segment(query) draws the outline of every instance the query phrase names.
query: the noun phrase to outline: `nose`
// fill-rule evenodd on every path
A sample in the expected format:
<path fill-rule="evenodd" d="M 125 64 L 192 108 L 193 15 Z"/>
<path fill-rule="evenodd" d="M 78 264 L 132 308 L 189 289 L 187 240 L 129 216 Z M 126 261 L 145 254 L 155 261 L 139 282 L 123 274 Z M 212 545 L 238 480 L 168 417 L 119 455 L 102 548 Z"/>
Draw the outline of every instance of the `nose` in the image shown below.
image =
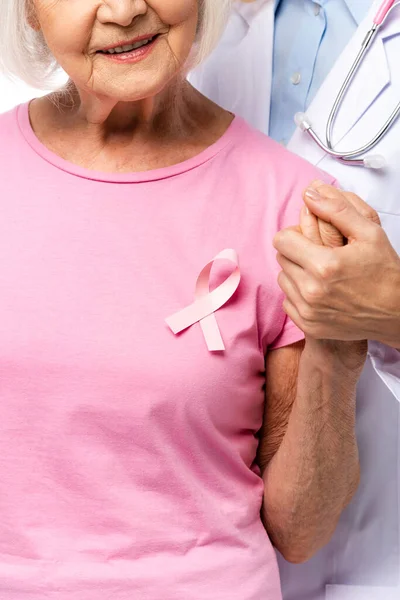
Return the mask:
<path fill-rule="evenodd" d="M 113 23 L 122 26 L 129 26 L 135 18 L 140 15 L 144 15 L 147 11 L 148 8 L 146 0 L 104 0 L 98 10 L 97 16 L 99 21 L 103 23 Z"/>

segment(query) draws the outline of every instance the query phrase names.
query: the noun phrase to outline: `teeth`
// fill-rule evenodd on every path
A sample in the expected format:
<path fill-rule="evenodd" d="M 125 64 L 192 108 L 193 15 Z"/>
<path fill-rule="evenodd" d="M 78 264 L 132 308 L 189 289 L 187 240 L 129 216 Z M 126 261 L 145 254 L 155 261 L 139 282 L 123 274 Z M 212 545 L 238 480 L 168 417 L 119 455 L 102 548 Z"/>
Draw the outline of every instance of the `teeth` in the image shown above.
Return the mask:
<path fill-rule="evenodd" d="M 143 40 L 134 44 L 126 45 L 103 51 L 105 53 L 111 54 L 118 53 L 116 54 L 131 51 L 139 48 L 149 43 L 154 38 L 149 38 L 145 40 Z"/>

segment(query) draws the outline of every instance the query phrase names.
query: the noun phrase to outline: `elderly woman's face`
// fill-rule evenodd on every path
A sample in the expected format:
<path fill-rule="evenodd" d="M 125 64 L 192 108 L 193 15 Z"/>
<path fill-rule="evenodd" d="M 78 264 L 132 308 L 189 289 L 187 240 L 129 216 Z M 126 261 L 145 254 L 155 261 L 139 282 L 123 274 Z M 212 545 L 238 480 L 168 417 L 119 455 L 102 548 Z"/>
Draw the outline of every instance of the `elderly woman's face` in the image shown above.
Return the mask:
<path fill-rule="evenodd" d="M 120 100 L 131 101 L 152 96 L 161 91 L 183 66 L 187 59 L 195 39 L 198 19 L 198 0 L 33 0 L 34 18 L 44 35 L 50 50 L 58 62 L 78 87 Z"/>

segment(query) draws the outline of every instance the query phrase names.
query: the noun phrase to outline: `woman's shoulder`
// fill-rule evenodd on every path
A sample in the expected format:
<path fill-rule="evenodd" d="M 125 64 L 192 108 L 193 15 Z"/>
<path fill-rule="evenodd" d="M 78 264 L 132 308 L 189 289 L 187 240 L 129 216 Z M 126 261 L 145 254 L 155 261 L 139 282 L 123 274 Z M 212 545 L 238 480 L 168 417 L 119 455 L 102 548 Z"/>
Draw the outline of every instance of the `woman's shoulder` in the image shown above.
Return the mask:
<path fill-rule="evenodd" d="M 235 151 L 241 158 L 242 164 L 246 166 L 247 172 L 268 179 L 278 180 L 289 189 L 295 184 L 306 185 L 316 178 L 322 179 L 328 183 L 332 183 L 335 179 L 293 152 L 250 125 L 240 117 L 236 117 L 237 125 L 240 132 L 236 137 Z"/>

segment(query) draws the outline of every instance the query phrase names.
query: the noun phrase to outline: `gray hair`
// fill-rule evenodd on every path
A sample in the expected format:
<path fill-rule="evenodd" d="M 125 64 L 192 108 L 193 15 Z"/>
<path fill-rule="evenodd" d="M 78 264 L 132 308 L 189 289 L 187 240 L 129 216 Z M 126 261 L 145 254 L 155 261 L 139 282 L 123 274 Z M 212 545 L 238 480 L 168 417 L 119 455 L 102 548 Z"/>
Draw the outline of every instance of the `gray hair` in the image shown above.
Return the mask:
<path fill-rule="evenodd" d="M 49 49 L 42 33 L 34 31 L 28 22 L 27 5 L 33 0 L 0 0 L 0 70 L 11 78 L 21 80 L 27 84 L 38 89 L 50 89 L 55 84 L 55 75 L 59 67 Z M 204 60 L 215 47 L 223 31 L 233 0 L 199 0 L 199 21 L 197 37 L 195 47 L 190 59 L 190 69 Z"/>

